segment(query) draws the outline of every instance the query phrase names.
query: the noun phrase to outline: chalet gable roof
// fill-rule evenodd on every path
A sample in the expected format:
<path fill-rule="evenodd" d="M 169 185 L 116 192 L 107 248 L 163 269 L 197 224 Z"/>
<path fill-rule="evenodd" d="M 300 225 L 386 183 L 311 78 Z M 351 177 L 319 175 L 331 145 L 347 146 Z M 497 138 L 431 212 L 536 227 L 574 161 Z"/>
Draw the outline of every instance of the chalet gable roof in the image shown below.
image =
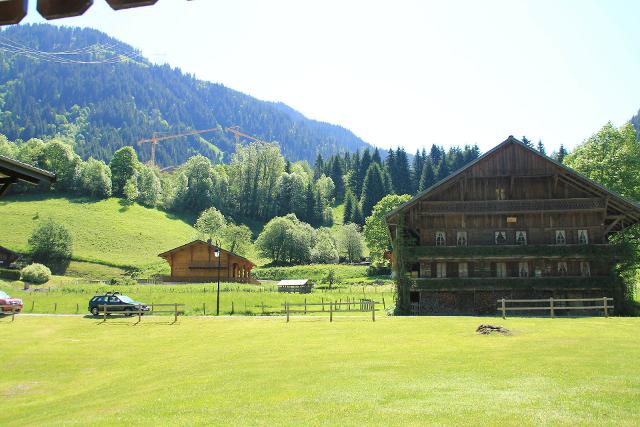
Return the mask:
<path fill-rule="evenodd" d="M 200 239 L 197 239 L 193 241 L 180 246 L 162 253 L 157 256 L 167 259 L 168 256 L 176 252 L 178 252 L 189 247 L 197 244 L 201 244 L 213 247 L 215 246 Z M 244 260 L 254 266 L 257 265 L 248 259 L 233 252 L 224 249 L 220 247 L 221 252 L 240 258 Z"/>
<path fill-rule="evenodd" d="M 602 185 L 596 182 L 565 165 L 545 155 L 521 142 L 512 136 L 509 136 L 506 140 L 499 144 L 476 159 L 453 173 L 447 177 L 421 192 L 408 201 L 386 215 L 387 224 L 392 217 L 393 217 L 412 206 L 424 197 L 433 193 L 442 187 L 454 181 L 475 165 L 483 161 L 509 145 L 515 144 L 524 149 L 564 170 L 569 175 L 577 182 L 592 192 L 602 196 L 608 196 L 610 200 L 609 204 L 614 208 L 628 217 L 632 223 L 640 222 L 640 205 L 606 188 Z"/>

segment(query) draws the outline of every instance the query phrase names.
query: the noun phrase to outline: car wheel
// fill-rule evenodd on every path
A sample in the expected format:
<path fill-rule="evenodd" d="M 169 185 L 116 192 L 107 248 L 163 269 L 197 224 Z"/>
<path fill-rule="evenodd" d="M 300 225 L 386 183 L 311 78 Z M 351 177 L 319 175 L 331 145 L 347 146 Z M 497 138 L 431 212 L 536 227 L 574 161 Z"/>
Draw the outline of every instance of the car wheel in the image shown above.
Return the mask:
<path fill-rule="evenodd" d="M 132 311 L 134 310 L 130 307 L 126 307 L 124 310 L 125 314 L 125 316 L 129 317 L 133 315 Z"/>
<path fill-rule="evenodd" d="M 92 315 L 97 316 L 99 315 L 99 309 L 98 307 L 95 307 L 91 308 L 91 311 Z"/>

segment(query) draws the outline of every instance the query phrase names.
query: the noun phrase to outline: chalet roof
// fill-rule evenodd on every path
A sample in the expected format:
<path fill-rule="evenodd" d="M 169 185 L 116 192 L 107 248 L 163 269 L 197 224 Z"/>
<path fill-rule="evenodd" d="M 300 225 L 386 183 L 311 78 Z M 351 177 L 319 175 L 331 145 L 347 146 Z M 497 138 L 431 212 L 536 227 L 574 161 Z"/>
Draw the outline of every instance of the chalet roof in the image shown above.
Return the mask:
<path fill-rule="evenodd" d="M 510 135 L 507 139 L 493 148 L 439 182 L 424 190 L 402 205 L 387 214 L 385 217 L 387 221 L 392 217 L 412 206 L 418 201 L 435 190 L 452 181 L 459 177 L 466 171 L 478 163 L 509 145 L 515 144 L 525 149 L 564 170 L 576 180 L 600 195 L 605 195 L 610 197 L 610 204 L 625 214 L 634 223 L 640 222 L 640 205 L 631 200 L 616 193 L 565 165 L 545 155 L 521 142 Z"/>
<path fill-rule="evenodd" d="M 212 246 L 211 244 L 200 239 L 197 239 L 193 241 L 180 246 L 162 253 L 157 256 L 164 258 L 173 253 L 178 252 L 182 250 L 195 244 L 202 244 Z M 244 260 L 253 266 L 257 265 L 248 259 L 233 252 L 226 250 L 221 247 L 221 251 L 234 256 L 240 258 Z"/>
<path fill-rule="evenodd" d="M 4 178 L 13 178 L 35 184 L 45 181 L 51 183 L 56 182 L 56 175 L 50 172 L 16 160 L 0 155 L 0 180 Z"/>
<path fill-rule="evenodd" d="M 18 253 L 11 250 L 2 246 L 0 246 L 0 252 L 7 253 L 16 257 L 19 257 L 20 255 Z"/>

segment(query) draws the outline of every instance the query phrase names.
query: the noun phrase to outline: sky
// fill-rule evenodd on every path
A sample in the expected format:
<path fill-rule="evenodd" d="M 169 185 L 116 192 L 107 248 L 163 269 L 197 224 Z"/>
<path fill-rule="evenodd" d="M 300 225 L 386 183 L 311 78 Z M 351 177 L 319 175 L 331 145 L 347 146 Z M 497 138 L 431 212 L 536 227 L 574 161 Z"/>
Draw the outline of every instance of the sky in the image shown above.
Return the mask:
<path fill-rule="evenodd" d="M 205 80 L 213 81 L 264 100 L 285 102 L 308 117 L 345 126 L 367 142 L 383 148 L 402 146 L 412 152 L 421 147 L 478 144 L 484 152 L 511 135 L 543 141 L 549 152 L 562 144 L 572 149 L 609 121 L 620 127 L 640 109 L 640 1 L 538 0 L 361 1 L 357 0 L 160 0 L 153 6 L 114 12 L 102 0 L 98 0 L 83 16 L 51 21 L 55 24 L 96 28 L 135 47 L 153 62 L 170 64 Z M 42 22 L 31 0 L 29 16 L 22 22 Z"/>

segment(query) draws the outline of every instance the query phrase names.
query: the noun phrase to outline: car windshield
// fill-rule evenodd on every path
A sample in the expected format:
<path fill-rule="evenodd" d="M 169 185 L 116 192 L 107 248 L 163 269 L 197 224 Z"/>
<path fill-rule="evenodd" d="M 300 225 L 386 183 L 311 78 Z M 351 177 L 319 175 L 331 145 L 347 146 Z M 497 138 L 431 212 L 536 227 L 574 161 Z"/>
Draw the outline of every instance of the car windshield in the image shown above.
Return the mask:
<path fill-rule="evenodd" d="M 119 298 L 122 302 L 127 303 L 134 303 L 135 301 L 129 297 L 124 295 L 120 295 Z"/>
<path fill-rule="evenodd" d="M 9 298 L 9 295 L 4 292 L 5 291 L 0 291 L 0 298 Z"/>

